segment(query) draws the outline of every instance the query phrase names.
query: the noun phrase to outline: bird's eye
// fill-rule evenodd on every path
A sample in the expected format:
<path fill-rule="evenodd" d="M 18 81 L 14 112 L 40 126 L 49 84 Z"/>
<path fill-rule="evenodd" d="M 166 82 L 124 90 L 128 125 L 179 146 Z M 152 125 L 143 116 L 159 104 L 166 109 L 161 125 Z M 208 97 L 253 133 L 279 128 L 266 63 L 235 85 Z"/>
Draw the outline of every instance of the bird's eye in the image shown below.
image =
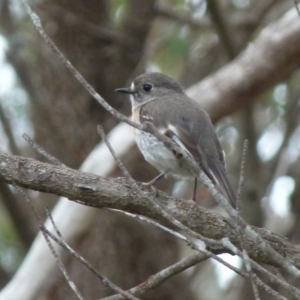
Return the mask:
<path fill-rule="evenodd" d="M 153 86 L 149 84 L 145 84 L 143 87 L 144 91 L 149 92 L 153 87 Z"/>

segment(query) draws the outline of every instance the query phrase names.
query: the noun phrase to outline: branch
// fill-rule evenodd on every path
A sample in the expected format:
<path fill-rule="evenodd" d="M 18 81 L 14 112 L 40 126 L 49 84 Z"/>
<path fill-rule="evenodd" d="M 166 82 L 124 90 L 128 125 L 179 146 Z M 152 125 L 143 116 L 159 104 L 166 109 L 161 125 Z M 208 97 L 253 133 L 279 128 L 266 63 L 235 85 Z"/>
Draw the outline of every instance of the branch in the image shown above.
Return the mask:
<path fill-rule="evenodd" d="M 256 40 L 237 58 L 225 67 L 215 73 L 187 90 L 188 95 L 199 103 L 201 107 L 209 113 L 213 121 L 232 113 L 246 106 L 258 96 L 279 82 L 283 80 L 290 74 L 297 69 L 300 63 L 300 25 L 298 13 L 293 9 L 287 13 L 278 21 L 266 27 L 260 34 Z M 21 0 L 38 31 L 48 45 L 61 61 L 90 94 L 110 113 L 119 119 L 137 128 L 131 121 L 123 116 L 109 105 L 104 100 L 62 54 L 47 35 L 41 25 L 39 18 L 31 9 L 25 0 Z"/>
<path fill-rule="evenodd" d="M 151 203 L 147 200 L 153 194 L 141 186 L 142 191 L 141 196 L 137 198 L 136 195 L 128 185 L 124 178 L 107 179 L 99 176 L 70 169 L 39 162 L 33 159 L 4 154 L 0 154 L 0 180 L 9 183 L 13 182 L 20 186 L 31 189 L 63 196 L 78 203 L 99 208 L 107 207 L 126 211 L 132 213 L 138 214 L 166 223 L 161 213 L 156 210 Z M 157 200 L 163 208 L 188 227 L 208 238 L 219 239 L 226 237 L 235 245 L 239 247 L 239 236 L 236 230 L 236 226 L 229 220 L 215 213 L 198 206 L 192 201 L 182 200 L 168 196 L 163 193 L 159 192 Z M 275 250 L 296 266 L 300 268 L 300 258 L 299 256 L 300 246 L 289 242 L 285 239 L 264 229 L 253 227 L 251 228 L 271 245 Z M 243 242 L 251 258 L 258 262 L 270 264 L 277 267 L 276 262 L 267 253 L 260 243 L 255 243 L 245 234 Z"/>
<path fill-rule="evenodd" d="M 238 50 L 235 42 L 234 35 L 232 35 L 231 24 L 230 24 L 222 11 L 222 8 L 219 7 L 219 3 L 215 0 L 209 0 L 211 1 L 207 1 L 207 7 L 208 9 L 219 37 L 223 45 L 226 50 L 227 55 L 230 60 L 234 58 L 235 58 L 236 54 L 237 56 Z"/>
<path fill-rule="evenodd" d="M 92 22 L 65 8 L 61 5 L 52 2 L 48 3 L 43 2 L 38 4 L 37 8 L 44 10 L 55 18 L 60 18 L 62 22 L 66 25 L 70 27 L 76 27 L 86 32 L 87 34 L 97 38 L 97 39 L 105 41 L 114 43 L 120 47 L 124 48 L 128 51 L 132 51 L 133 47 L 137 45 L 136 40 L 129 36 L 118 32 L 107 27 L 102 27 Z"/>
<path fill-rule="evenodd" d="M 204 254 L 198 253 L 182 260 L 169 267 L 166 268 L 161 271 L 153 276 L 150 276 L 146 281 L 139 285 L 135 287 L 130 289 L 129 292 L 136 296 L 142 295 L 148 290 L 155 287 L 174 275 L 179 273 L 209 258 Z M 114 295 L 105 298 L 102 300 L 120 300 L 125 298 L 121 295 Z"/>
<path fill-rule="evenodd" d="M 43 225 L 39 219 L 39 226 L 42 233 L 47 241 L 48 246 L 51 247 L 51 251 L 55 253 L 55 257 L 61 261 L 51 244 L 50 238 L 71 254 L 74 257 L 90 270 L 101 282 L 104 286 L 110 288 L 115 292 L 121 295 L 126 299 L 135 300 L 139 299 L 129 293 L 123 290 L 112 282 L 107 278 L 103 276 L 86 260 L 79 254 L 70 247 L 63 238 L 54 221 L 51 214 L 47 208 L 47 215 L 50 220 L 52 225 L 55 230 L 57 237 L 51 232 Z M 32 207 L 33 211 L 35 209 Z M 35 215 L 37 215 L 35 211 Z"/>
<path fill-rule="evenodd" d="M 230 17 L 234 32 L 241 29 L 245 28 L 246 29 L 250 28 L 252 29 L 257 28 L 266 14 L 279 0 L 266 0 L 262 1 L 258 1 L 252 5 L 251 11 L 233 13 Z M 202 16 L 201 19 L 197 18 L 193 18 L 192 11 L 185 11 L 181 9 L 175 9 L 169 5 L 158 3 L 155 7 L 155 12 L 159 17 L 163 17 L 172 21 L 174 21 L 184 25 L 188 25 L 196 29 L 201 30 L 206 30 L 211 29 L 212 25 L 210 20 L 206 16 Z"/>
<path fill-rule="evenodd" d="M 300 60 L 300 26 L 299 17 L 295 9 L 288 12 L 279 20 L 263 29 L 255 41 L 233 61 L 212 75 L 191 87 L 187 91 L 188 95 L 199 103 L 203 109 L 209 112 L 211 118 L 215 121 L 226 115 L 230 114 L 246 106 L 259 95 L 278 83 L 286 79 L 287 76 L 299 68 Z"/>
<path fill-rule="evenodd" d="M 57 267 L 55 261 L 44 240 L 42 234 L 38 234 L 32 246 L 26 256 L 21 266 L 11 281 L 0 291 L 0 299 L 35 299 L 39 297 L 40 287 L 45 285 L 53 275 Z M 78 236 L 84 235 L 94 225 L 93 220 L 99 212 L 95 209 L 82 206 L 61 197 L 58 203 L 52 213 L 58 227 L 63 234 L 66 241 L 68 242 L 76 240 Z M 110 177 L 115 170 L 114 159 L 104 143 L 99 143 L 86 159 L 80 168 L 82 171 L 96 174 L 105 177 Z M 123 159 L 134 144 L 131 127 L 123 123 L 118 125 L 109 133 L 108 138 L 114 148 L 118 156 Z M 60 246 L 54 245 L 56 250 L 59 254 L 63 251 Z M 51 229 L 51 224 L 48 219 L 46 226 Z M 41 261 L 45 262 L 41 265 Z"/>

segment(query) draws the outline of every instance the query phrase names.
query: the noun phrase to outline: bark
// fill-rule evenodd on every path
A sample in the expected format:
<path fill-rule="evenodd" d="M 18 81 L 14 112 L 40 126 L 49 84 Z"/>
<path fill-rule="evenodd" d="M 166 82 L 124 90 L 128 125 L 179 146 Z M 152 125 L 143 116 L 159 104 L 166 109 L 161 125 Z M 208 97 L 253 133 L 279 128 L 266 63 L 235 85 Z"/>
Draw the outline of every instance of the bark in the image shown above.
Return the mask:
<path fill-rule="evenodd" d="M 126 179 L 122 178 L 104 178 L 99 176 L 70 169 L 39 162 L 33 159 L 5 154 L 1 154 L 0 157 L 1 162 L 0 167 L 0 180 L 9 183 L 14 183 L 20 186 L 31 189 L 63 196 L 77 203 L 93 207 L 102 208 L 110 208 L 122 210 L 146 216 L 164 223 L 168 222 L 162 216 L 161 212 L 155 210 L 155 209 L 147 199 L 153 196 L 153 192 L 150 192 L 141 185 L 141 194 L 137 195 L 135 191 L 129 186 Z M 173 198 L 165 194 L 160 192 L 157 201 L 161 204 L 164 209 L 168 211 L 181 222 L 197 232 L 209 238 L 218 239 L 228 237 L 235 245 L 239 246 L 239 238 L 236 231 L 235 225 L 229 220 L 217 214 L 196 205 L 193 201 Z M 300 249 L 299 245 L 290 243 L 285 238 L 272 233 L 262 228 L 255 228 L 254 226 L 255 231 L 261 235 L 275 250 L 298 267 L 300 267 L 300 259 L 298 254 Z M 258 262 L 265 263 L 277 266 L 276 261 L 271 257 L 266 254 L 262 246 L 254 243 L 249 237 L 245 236 L 244 244 L 250 256 Z"/>
<path fill-rule="evenodd" d="M 187 92 L 189 96 L 196 100 L 205 110 L 209 112 L 211 118 L 215 121 L 242 108 L 244 108 L 259 95 L 278 83 L 285 80 L 294 71 L 298 68 L 300 61 L 300 25 L 298 13 L 293 9 L 286 13 L 280 20 L 269 25 L 261 31 L 257 39 L 246 48 L 237 58 L 227 65 L 202 81 L 189 88 Z"/>

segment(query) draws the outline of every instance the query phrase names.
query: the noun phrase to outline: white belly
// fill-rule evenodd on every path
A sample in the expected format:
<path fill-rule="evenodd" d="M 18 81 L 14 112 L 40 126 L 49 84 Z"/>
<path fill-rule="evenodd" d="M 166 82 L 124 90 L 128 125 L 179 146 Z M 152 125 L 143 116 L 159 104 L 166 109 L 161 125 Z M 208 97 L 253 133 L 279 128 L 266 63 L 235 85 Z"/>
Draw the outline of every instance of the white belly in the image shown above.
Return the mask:
<path fill-rule="evenodd" d="M 136 141 L 138 146 L 144 157 L 147 161 L 161 172 L 167 172 L 177 177 L 193 177 L 192 172 L 182 164 L 181 160 L 176 158 L 173 153 L 166 148 L 161 141 L 160 142 L 157 138 L 150 134 L 142 131 L 136 130 Z"/>

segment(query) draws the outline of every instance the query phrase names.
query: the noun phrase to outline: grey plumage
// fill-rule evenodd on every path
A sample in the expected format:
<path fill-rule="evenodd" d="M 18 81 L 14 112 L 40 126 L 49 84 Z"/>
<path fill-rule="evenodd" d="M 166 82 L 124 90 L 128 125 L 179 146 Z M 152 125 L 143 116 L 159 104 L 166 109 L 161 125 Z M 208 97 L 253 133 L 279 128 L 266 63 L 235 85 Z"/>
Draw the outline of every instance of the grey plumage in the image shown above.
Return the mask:
<path fill-rule="evenodd" d="M 215 133 L 213 126 L 209 117 L 205 111 L 201 109 L 199 105 L 185 94 L 180 84 L 170 77 L 160 73 L 145 73 L 135 79 L 130 89 L 118 89 L 117 91 L 130 94 L 132 105 L 134 121 L 140 122 L 151 121 L 161 132 L 165 134 L 191 155 L 197 162 L 201 168 L 213 183 L 219 188 L 221 192 L 227 196 L 232 206 L 235 207 L 236 203 L 236 195 L 228 179 L 223 152 L 219 141 Z M 176 159 L 173 153 L 166 149 L 164 145 L 153 136 L 147 133 L 136 130 L 136 137 L 137 143 L 146 160 L 162 172 L 167 172 L 179 177 L 194 177 L 186 165 L 182 165 L 180 160 Z"/>

